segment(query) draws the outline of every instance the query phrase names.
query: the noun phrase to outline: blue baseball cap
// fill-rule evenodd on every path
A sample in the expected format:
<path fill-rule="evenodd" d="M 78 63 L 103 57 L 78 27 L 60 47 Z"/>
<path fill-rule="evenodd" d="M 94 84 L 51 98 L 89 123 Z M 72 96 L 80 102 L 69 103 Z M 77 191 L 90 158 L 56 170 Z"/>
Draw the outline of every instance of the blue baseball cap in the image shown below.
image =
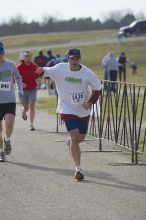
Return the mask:
<path fill-rule="evenodd" d="M 72 48 L 74 49 L 71 49 L 69 50 L 67 55 L 69 56 L 67 57 L 76 57 L 80 58 L 81 56 L 80 50 L 78 49 Z"/>
<path fill-rule="evenodd" d="M 0 45 L 0 52 L 1 56 L 2 54 L 6 54 L 5 53 L 4 49 L 2 45 Z"/>

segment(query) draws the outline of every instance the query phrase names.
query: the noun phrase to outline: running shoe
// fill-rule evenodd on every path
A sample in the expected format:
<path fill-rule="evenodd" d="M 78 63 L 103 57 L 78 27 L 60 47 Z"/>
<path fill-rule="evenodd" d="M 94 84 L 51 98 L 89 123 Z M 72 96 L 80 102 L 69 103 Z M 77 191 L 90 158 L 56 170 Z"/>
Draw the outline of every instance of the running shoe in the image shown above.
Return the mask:
<path fill-rule="evenodd" d="M 27 120 L 27 116 L 25 112 L 22 112 L 22 116 L 23 120 Z"/>
<path fill-rule="evenodd" d="M 30 131 L 34 131 L 35 129 L 33 125 L 29 125 L 29 129 Z"/>
<path fill-rule="evenodd" d="M 84 176 L 82 172 L 78 170 L 78 171 L 75 172 L 75 174 L 74 178 L 79 181 L 83 180 L 84 178 Z"/>
<path fill-rule="evenodd" d="M 8 141 L 5 140 L 5 137 L 4 140 L 4 151 L 6 155 L 9 155 L 11 152 L 12 151 L 11 146 L 10 140 Z"/>
<path fill-rule="evenodd" d="M 0 153 L 0 162 L 4 162 L 5 160 L 5 154 L 2 150 Z"/>

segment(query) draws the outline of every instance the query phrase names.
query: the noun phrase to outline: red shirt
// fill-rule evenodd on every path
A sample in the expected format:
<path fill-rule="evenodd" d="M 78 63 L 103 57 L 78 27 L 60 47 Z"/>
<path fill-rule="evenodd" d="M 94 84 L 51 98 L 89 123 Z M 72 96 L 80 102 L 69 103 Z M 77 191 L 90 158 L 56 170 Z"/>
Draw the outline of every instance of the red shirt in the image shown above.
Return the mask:
<path fill-rule="evenodd" d="M 36 79 L 40 77 L 42 77 L 36 73 L 36 71 L 38 67 L 37 65 L 32 62 L 31 63 L 27 65 L 24 61 L 21 61 L 20 65 L 19 63 L 17 67 L 19 72 L 22 77 L 22 82 L 27 85 L 26 86 L 24 89 L 25 90 L 32 90 L 37 88 L 37 86 Z"/>

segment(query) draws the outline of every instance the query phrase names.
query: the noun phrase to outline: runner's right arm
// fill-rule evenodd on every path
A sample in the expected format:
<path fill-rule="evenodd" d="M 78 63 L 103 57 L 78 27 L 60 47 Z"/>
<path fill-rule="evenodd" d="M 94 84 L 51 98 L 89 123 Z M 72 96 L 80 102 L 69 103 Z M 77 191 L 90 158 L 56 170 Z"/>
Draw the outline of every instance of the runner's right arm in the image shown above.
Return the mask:
<path fill-rule="evenodd" d="M 54 81 L 56 81 L 58 79 L 58 75 L 59 71 L 58 70 L 59 64 L 54 65 L 56 66 L 50 67 L 46 67 L 40 68 L 42 67 L 38 68 L 37 73 L 40 74 L 44 73 L 44 77 L 49 77 Z"/>

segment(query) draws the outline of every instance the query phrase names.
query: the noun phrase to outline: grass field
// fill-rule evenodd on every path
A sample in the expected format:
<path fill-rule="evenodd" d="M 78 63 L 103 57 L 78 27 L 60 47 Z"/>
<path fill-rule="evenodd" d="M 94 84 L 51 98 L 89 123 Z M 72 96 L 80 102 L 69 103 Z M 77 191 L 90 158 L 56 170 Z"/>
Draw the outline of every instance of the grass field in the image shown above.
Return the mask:
<path fill-rule="evenodd" d="M 130 61 L 134 61 L 138 66 L 138 73 L 133 76 L 130 68 L 128 63 L 127 66 L 127 82 L 139 83 L 145 85 L 146 85 L 146 57 L 145 59 L 146 53 L 146 38 L 142 37 L 143 38 L 138 38 L 124 39 L 124 42 L 122 44 L 118 44 L 116 38 L 117 30 L 106 30 L 102 31 L 80 32 L 72 32 L 52 33 L 44 34 L 22 35 L 18 36 L 4 37 L 0 38 L 0 40 L 4 43 L 7 53 L 7 58 L 14 60 L 17 64 L 19 54 L 18 50 L 23 51 L 30 49 L 35 57 L 39 48 L 44 48 L 44 52 L 47 52 L 47 50 L 51 49 L 55 55 L 58 54 L 64 55 L 69 48 L 73 47 L 77 47 L 81 49 L 82 55 L 82 63 L 90 68 L 98 74 L 99 79 L 103 80 L 103 70 L 100 64 L 103 57 L 107 52 L 108 50 L 112 50 L 116 56 L 119 56 L 121 52 L 125 52 L 127 56 Z"/>
<path fill-rule="evenodd" d="M 54 96 L 50 97 L 46 97 L 38 98 L 37 100 L 36 107 L 37 105 L 37 110 L 42 110 L 46 111 L 50 114 L 55 114 L 56 110 L 56 97 L 52 97 Z"/>

